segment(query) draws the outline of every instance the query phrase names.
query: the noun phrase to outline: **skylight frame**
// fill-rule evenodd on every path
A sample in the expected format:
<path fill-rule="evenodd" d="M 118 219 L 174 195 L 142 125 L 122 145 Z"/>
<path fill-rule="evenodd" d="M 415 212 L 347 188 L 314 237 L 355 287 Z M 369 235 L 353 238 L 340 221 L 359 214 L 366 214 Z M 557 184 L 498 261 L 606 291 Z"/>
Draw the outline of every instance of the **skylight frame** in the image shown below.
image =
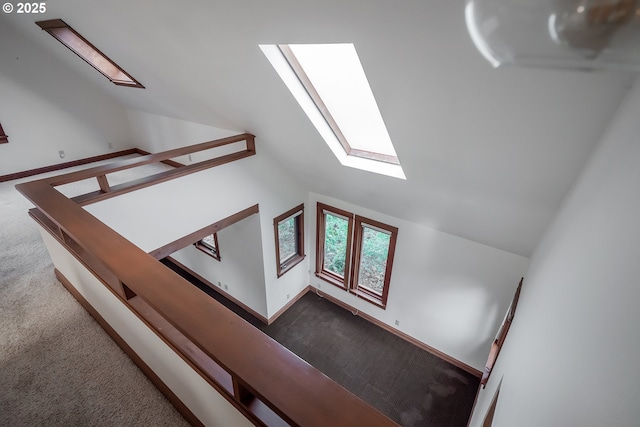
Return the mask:
<path fill-rule="evenodd" d="M 284 83 L 331 150 L 342 165 L 401 179 L 407 179 L 397 157 L 365 150 L 355 149 L 351 146 L 315 88 L 310 82 L 309 77 L 290 50 L 289 45 L 282 45 L 271 44 L 259 46 Z M 374 97 L 373 98 L 373 106 L 382 121 L 378 123 L 383 127 L 387 137 L 388 133 Z M 372 96 L 372 91 L 356 52 L 356 57 L 364 78 L 366 86 Z M 391 151 L 395 154 L 395 148 L 389 137 Z M 340 43 L 348 44 L 355 49 L 352 43 Z"/>
<path fill-rule="evenodd" d="M 116 85 L 144 89 L 145 87 L 122 68 L 61 19 L 53 19 L 51 20 L 41 21 L 35 22 L 38 26 L 64 45 L 112 82 Z M 125 80 L 114 74 L 110 74 L 108 70 L 101 68 L 100 61 L 106 62 L 112 66 L 120 73 L 126 77 Z M 89 50 L 90 56 L 83 54 L 81 50 Z M 64 36 L 57 34 L 60 30 L 64 30 Z M 95 59 L 90 58 L 95 55 Z"/>
<path fill-rule="evenodd" d="M 327 107 L 291 48 L 287 44 L 277 45 L 282 54 L 298 77 L 303 86 L 321 113 L 348 155 L 399 165 L 399 161 L 397 157 L 365 150 L 354 149 L 349 143 L 339 126 Z"/>

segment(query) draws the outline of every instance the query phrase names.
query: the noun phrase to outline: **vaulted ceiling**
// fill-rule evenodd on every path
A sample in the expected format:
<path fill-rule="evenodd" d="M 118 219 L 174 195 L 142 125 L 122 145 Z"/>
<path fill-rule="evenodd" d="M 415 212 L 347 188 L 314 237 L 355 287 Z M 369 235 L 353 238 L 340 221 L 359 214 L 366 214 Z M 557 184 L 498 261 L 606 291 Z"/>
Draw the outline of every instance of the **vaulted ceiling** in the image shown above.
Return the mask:
<path fill-rule="evenodd" d="M 321 1 L 270 0 L 183 1 L 61 0 L 48 2 L 46 15 L 10 15 L 0 17 L 0 25 L 8 24 L 45 47 L 127 107 L 233 130 L 255 133 L 259 151 L 269 152 L 278 164 L 311 190 L 528 257 L 629 88 L 635 75 L 616 72 L 588 72 L 514 68 L 492 69 L 474 48 L 464 25 L 464 1 L 325 0 Z M 407 178 L 406 181 L 341 166 L 259 49 L 259 44 L 354 42 Z M 33 23 L 38 20 L 62 18 L 146 86 L 145 90 L 114 86 Z"/>

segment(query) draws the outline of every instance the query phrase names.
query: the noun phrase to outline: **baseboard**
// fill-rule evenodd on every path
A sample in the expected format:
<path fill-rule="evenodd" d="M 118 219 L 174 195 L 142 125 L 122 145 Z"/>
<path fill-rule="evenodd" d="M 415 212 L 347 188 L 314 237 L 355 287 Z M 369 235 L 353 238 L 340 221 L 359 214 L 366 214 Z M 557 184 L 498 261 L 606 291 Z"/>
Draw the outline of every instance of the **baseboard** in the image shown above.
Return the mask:
<path fill-rule="evenodd" d="M 378 326 L 395 335 L 428 352 L 453 365 L 479 378 L 482 378 L 482 372 L 465 363 L 458 360 L 394 328 L 367 314 L 362 312 L 346 303 L 328 294 L 321 291 L 316 288 L 312 288 L 318 295 Z"/>
<path fill-rule="evenodd" d="M 166 259 L 177 266 L 193 276 L 212 289 L 230 300 L 252 315 L 258 319 L 263 323 L 267 325 L 269 324 L 269 320 L 264 316 L 258 313 L 243 303 L 222 290 L 214 284 L 209 281 L 205 278 L 186 266 L 180 262 L 169 256 L 164 259 Z"/>
<path fill-rule="evenodd" d="M 56 276 L 66 289 L 98 323 L 115 342 L 153 383 L 165 396 L 190 424 L 194 426 L 204 426 L 200 420 L 189 409 L 157 375 L 143 360 L 109 324 L 88 301 L 84 298 L 64 275 L 56 268 L 54 272 Z"/>
<path fill-rule="evenodd" d="M 82 165 L 99 161 L 106 160 L 132 154 L 139 154 L 136 148 L 132 148 L 124 150 L 92 157 L 62 163 L 43 167 L 5 175 L 0 176 L 0 182 L 4 182 L 36 175 Z"/>
<path fill-rule="evenodd" d="M 310 285 L 305 288 L 298 294 L 286 304 L 272 316 L 268 320 L 268 325 L 272 324 L 279 317 L 285 312 L 294 304 L 308 292 L 313 288 Z"/>

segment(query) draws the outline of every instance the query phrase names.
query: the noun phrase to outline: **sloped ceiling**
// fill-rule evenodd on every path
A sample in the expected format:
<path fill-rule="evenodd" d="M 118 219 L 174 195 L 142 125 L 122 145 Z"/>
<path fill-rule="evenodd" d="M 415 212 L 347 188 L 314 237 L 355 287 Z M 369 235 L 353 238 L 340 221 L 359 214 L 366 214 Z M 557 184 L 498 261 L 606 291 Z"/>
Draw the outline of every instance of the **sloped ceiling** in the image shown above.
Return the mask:
<path fill-rule="evenodd" d="M 334 0 L 330 1 L 258 0 L 197 1 L 60 0 L 48 2 L 45 15 L 3 15 L 0 25 L 11 25 L 49 50 L 122 102 L 123 106 L 233 130 L 253 132 L 257 137 L 258 150 L 268 151 L 292 176 L 314 191 L 528 257 L 632 83 L 634 75 L 609 72 L 575 72 L 533 69 L 492 69 L 474 49 L 464 25 L 464 1 L 442 1 Z M 340 166 L 259 49 L 258 44 L 354 42 L 408 180 L 404 181 Z M 33 23 L 37 20 L 62 18 L 146 86 L 144 90 L 114 86 Z"/>

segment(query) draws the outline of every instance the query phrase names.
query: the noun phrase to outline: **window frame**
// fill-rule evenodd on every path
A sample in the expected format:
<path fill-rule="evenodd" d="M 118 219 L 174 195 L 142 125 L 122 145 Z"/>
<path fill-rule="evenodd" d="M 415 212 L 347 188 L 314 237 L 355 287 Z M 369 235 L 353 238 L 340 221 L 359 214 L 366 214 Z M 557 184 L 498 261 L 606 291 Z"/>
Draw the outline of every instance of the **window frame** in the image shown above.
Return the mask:
<path fill-rule="evenodd" d="M 328 282 L 365 300 L 383 309 L 386 308 L 391 281 L 391 277 L 398 232 L 398 228 L 321 203 L 317 201 L 316 234 L 316 277 Z M 360 261 L 364 230 L 366 226 L 390 233 L 390 238 L 382 294 L 380 295 L 358 284 L 358 277 L 360 269 Z M 325 229 L 326 229 L 325 212 L 348 220 L 346 252 L 345 257 L 345 271 L 344 278 L 324 268 Z"/>
<path fill-rule="evenodd" d="M 320 278 L 344 290 L 348 290 L 348 281 L 351 263 L 351 253 L 353 230 L 353 213 L 346 211 L 318 202 L 317 205 L 317 215 L 316 222 L 317 226 L 316 233 L 316 270 L 315 275 Z M 325 210 L 335 216 L 343 218 L 348 221 L 346 249 L 345 260 L 344 277 L 341 277 L 333 272 L 324 268 L 324 257 L 325 235 L 326 226 L 325 221 Z"/>
<path fill-rule="evenodd" d="M 483 389 L 485 388 L 487 384 L 502 347 L 505 341 L 513 320 L 516 310 L 523 282 L 523 278 L 521 278 L 515 294 L 505 317 L 491 346 L 490 351 L 480 383 Z"/>
<path fill-rule="evenodd" d="M 279 44 L 278 47 L 282 55 L 286 60 L 313 102 L 336 137 L 347 155 L 375 161 L 387 163 L 399 166 L 400 162 L 396 156 L 389 155 L 365 150 L 352 148 L 330 111 L 319 94 L 311 80 L 308 76 L 303 66 L 301 65 L 289 44 Z"/>
<path fill-rule="evenodd" d="M 370 219 L 355 214 L 354 237 L 352 263 L 353 267 L 352 270 L 350 292 L 380 307 L 385 308 L 388 296 L 389 289 L 398 231 L 398 228 Z M 372 229 L 378 229 L 384 232 L 389 232 L 390 238 L 384 276 L 382 293 L 379 295 L 365 287 L 360 285 L 358 281 L 361 262 L 362 247 L 364 238 L 364 227 L 367 226 Z"/>
<path fill-rule="evenodd" d="M 277 276 L 278 278 L 285 274 L 298 264 L 305 258 L 304 245 L 304 203 L 303 203 L 274 218 L 273 222 L 274 226 L 275 253 Z M 297 250 L 295 254 L 284 260 L 280 260 L 280 246 L 279 231 L 278 227 L 281 222 L 292 218 L 295 220 L 296 234 L 296 242 Z"/>
<path fill-rule="evenodd" d="M 219 244 L 217 234 L 216 232 L 212 233 L 215 244 L 215 248 L 213 248 L 207 243 L 203 241 L 204 238 L 212 234 L 209 234 L 193 244 L 196 248 L 204 253 L 217 260 L 217 261 L 221 261 L 221 258 Z"/>
<path fill-rule="evenodd" d="M 1 124 L 0 125 L 0 144 L 4 143 L 8 143 L 8 136 L 4 131 Z"/>
<path fill-rule="evenodd" d="M 49 20 L 35 22 L 38 26 L 56 39 L 77 55 L 108 79 L 116 85 L 128 87 L 145 89 L 145 87 L 122 68 L 61 19 L 53 19 Z M 93 55 L 112 65 L 118 71 L 127 78 L 126 80 L 117 78 L 116 76 L 110 74 L 107 69 L 102 68 L 99 60 L 94 59 Z M 92 54 L 91 56 L 82 53 L 82 48 L 90 50 Z M 61 30 L 65 34 L 59 34 Z"/>

